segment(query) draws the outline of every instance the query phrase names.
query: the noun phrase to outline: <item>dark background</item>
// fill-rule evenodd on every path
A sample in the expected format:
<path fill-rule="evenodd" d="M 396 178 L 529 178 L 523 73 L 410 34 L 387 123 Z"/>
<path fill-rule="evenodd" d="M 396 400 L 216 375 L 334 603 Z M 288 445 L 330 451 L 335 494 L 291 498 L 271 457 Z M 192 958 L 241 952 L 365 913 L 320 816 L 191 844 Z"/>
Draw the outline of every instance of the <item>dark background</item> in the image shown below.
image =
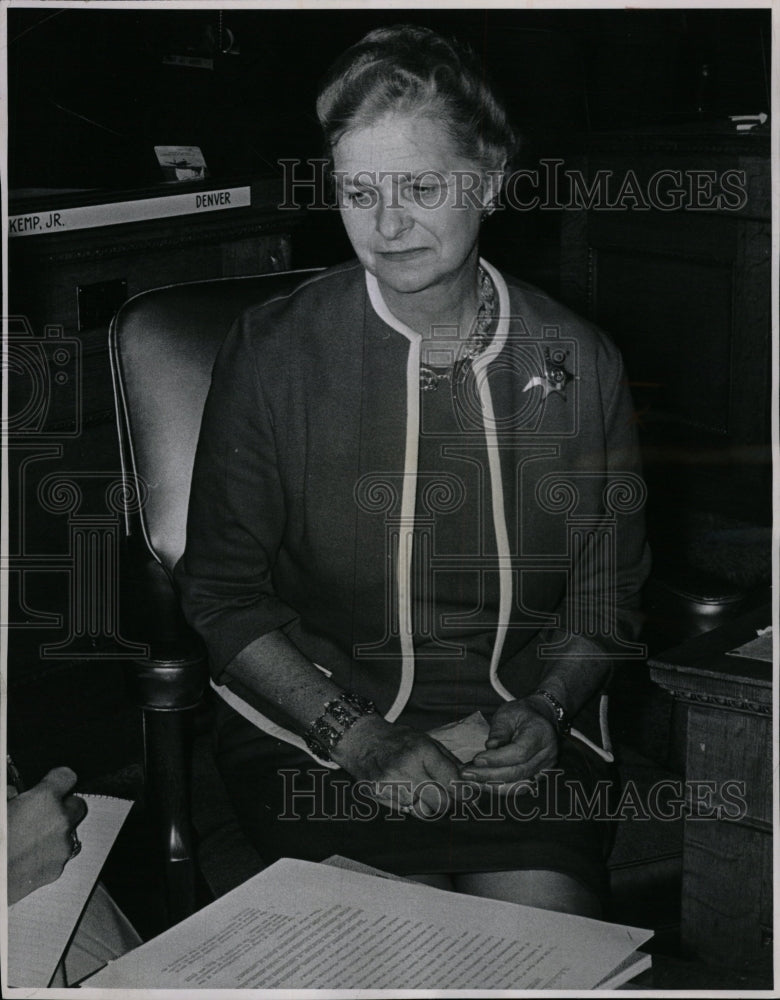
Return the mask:
<path fill-rule="evenodd" d="M 728 115 L 770 111 L 770 12 L 766 10 L 564 10 L 542 11 L 460 10 L 351 11 L 325 10 L 132 11 L 31 9 L 9 11 L 9 183 L 12 194 L 47 189 L 141 189 L 163 182 L 154 145 L 200 146 L 215 184 L 278 172 L 278 159 L 323 155 L 314 106 L 318 84 L 334 57 L 374 27 L 406 21 L 421 24 L 468 42 L 483 59 L 488 74 L 509 108 L 522 140 L 515 166 L 537 168 L 540 158 L 565 157 L 570 163 L 601 134 L 696 130 L 701 133 L 722 131 Z M 560 211 L 499 212 L 486 229 L 484 253 L 497 265 L 565 299 L 560 280 Z M 336 212 L 312 213 L 294 247 L 294 266 L 327 266 L 352 255 Z M 213 69 L 166 65 L 164 58 L 170 55 L 212 58 Z M 234 52 L 225 53 L 230 31 Z"/>
<path fill-rule="evenodd" d="M 317 156 L 321 148 L 314 111 L 317 83 L 333 58 L 374 26 L 410 21 L 468 41 L 481 55 L 526 138 L 525 155 L 550 155 L 582 147 L 589 132 L 698 121 L 769 110 L 770 11 L 766 10 L 658 11 L 561 10 L 557 11 L 435 10 L 379 11 L 168 11 L 54 10 L 9 10 L 9 187 L 124 187 L 156 182 L 161 176 L 153 151 L 154 144 L 200 145 L 214 177 L 273 169 L 278 156 Z M 214 70 L 164 65 L 164 55 L 213 55 Z M 220 24 L 224 48 L 229 28 L 239 54 L 219 53 Z"/>

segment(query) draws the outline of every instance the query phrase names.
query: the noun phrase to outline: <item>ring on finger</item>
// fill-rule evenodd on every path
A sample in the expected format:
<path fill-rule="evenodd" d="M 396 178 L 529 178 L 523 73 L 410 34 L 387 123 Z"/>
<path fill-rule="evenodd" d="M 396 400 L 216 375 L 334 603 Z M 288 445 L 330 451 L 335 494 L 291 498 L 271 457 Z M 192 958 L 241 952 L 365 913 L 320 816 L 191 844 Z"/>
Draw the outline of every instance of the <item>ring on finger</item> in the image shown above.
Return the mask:
<path fill-rule="evenodd" d="M 68 860 L 71 860 L 77 856 L 82 850 L 82 844 L 76 832 L 77 831 L 71 831 L 70 835 L 71 847 L 71 852 Z"/>

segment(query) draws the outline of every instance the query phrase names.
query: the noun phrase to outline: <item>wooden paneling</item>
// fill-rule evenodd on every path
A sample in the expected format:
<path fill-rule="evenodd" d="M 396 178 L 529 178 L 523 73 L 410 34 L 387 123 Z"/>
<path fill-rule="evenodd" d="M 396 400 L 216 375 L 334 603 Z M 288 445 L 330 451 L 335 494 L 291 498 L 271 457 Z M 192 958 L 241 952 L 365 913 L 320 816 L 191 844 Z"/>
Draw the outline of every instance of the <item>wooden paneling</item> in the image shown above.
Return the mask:
<path fill-rule="evenodd" d="M 769 831 L 772 822 L 771 721 L 768 715 L 759 715 L 745 708 L 733 715 L 713 707 L 690 705 L 688 712 L 688 727 L 686 765 L 686 776 L 689 780 L 711 781 L 716 774 L 719 781 L 737 782 L 742 787 L 733 789 L 734 796 L 744 801 L 744 806 L 738 806 L 733 803 L 714 801 L 715 808 L 722 808 L 726 817 L 733 817 L 737 809 L 745 814 L 738 818 L 746 825 Z"/>
<path fill-rule="evenodd" d="M 709 172 L 716 197 L 711 204 L 687 194 L 676 210 L 598 204 L 564 213 L 562 228 L 561 297 L 610 332 L 626 359 L 651 491 L 651 509 L 658 510 L 658 522 L 670 523 L 681 514 L 704 512 L 749 522 L 770 523 L 770 266 L 771 260 L 769 162 L 767 139 L 758 135 L 705 134 L 692 128 L 686 133 L 654 132 L 593 136 L 587 156 L 566 166 L 583 171 L 590 183 L 599 171 L 609 171 L 613 194 L 630 172 L 637 180 L 639 190 L 648 193 L 651 178 L 660 171 L 677 171 L 689 193 L 697 175 Z M 718 200 L 726 174 L 743 194 Z"/>
<path fill-rule="evenodd" d="M 681 931 L 683 946 L 693 950 L 700 958 L 731 967 L 738 967 L 762 958 L 766 949 L 766 929 L 771 927 L 772 841 L 766 835 L 754 830 L 703 821 L 694 824 L 689 821 L 685 839 Z"/>

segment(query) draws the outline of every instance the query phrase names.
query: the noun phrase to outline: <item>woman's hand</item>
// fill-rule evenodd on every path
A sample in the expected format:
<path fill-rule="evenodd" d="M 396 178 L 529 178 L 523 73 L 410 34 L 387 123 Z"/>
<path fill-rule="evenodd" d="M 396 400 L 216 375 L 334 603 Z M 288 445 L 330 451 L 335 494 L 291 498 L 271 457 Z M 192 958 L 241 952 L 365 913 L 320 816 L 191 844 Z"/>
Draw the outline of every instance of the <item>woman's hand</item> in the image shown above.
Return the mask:
<path fill-rule="evenodd" d="M 501 705 L 493 717 L 485 750 L 475 755 L 473 761 L 460 769 L 463 778 L 481 783 L 497 783 L 505 786 L 521 781 L 532 781 L 541 771 L 554 767 L 558 756 L 558 738 L 555 726 L 542 707 L 528 699 L 519 699 Z"/>
<path fill-rule="evenodd" d="M 83 799 L 70 793 L 77 780 L 75 773 L 65 766 L 50 771 L 35 787 L 8 800 L 7 805 L 8 833 L 8 903 L 14 903 L 36 889 L 57 879 L 73 853 L 73 832 L 86 813 L 87 807 Z"/>
<path fill-rule="evenodd" d="M 377 714 L 362 717 L 343 737 L 333 752 L 334 760 L 356 779 L 373 783 L 372 793 L 375 798 L 394 809 L 408 812 L 414 810 L 425 816 L 442 814 L 456 800 L 463 797 L 465 781 L 459 775 L 460 762 L 446 749 L 426 733 L 401 725 L 389 723 Z"/>

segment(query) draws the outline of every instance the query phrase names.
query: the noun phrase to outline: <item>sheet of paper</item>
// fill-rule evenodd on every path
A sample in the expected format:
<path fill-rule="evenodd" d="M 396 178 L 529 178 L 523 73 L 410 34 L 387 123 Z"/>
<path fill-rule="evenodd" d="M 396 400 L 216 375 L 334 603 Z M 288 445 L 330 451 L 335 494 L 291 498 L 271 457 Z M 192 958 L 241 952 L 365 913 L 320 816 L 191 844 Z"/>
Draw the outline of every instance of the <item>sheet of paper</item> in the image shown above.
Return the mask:
<path fill-rule="evenodd" d="M 112 797 L 84 794 L 88 812 L 76 830 L 82 845 L 82 851 L 67 863 L 59 879 L 34 891 L 8 908 L 8 983 L 17 987 L 47 987 L 62 956 L 118 833 L 132 805 L 131 801 Z"/>
<path fill-rule="evenodd" d="M 610 989 L 616 989 L 634 979 L 642 972 L 652 968 L 652 956 L 643 952 L 636 952 L 619 965 L 611 974 L 597 984 L 596 988 L 601 990 Z"/>
<path fill-rule="evenodd" d="M 435 738 L 463 763 L 470 762 L 478 751 L 485 750 L 485 744 L 489 731 L 489 725 L 481 712 L 477 711 L 460 721 L 431 730 L 429 734 Z"/>
<path fill-rule="evenodd" d="M 728 651 L 728 655 L 738 656 L 771 663 L 773 660 L 773 640 L 772 627 L 770 626 L 764 629 L 759 630 L 756 637 L 733 650 Z"/>
<path fill-rule="evenodd" d="M 357 872 L 395 881 L 410 883 L 415 883 L 412 879 L 386 872 L 380 869 L 374 867 L 345 857 L 340 855 L 331 855 L 330 857 L 321 862 L 321 864 L 350 871 Z"/>
<path fill-rule="evenodd" d="M 634 952 L 627 958 L 603 980 L 598 983 L 596 989 L 616 989 L 628 982 L 652 966 L 652 960 L 650 955 L 643 952 Z M 330 866 L 402 882 L 414 883 L 413 879 L 401 877 L 339 855 L 333 855 L 320 863 Z"/>
<path fill-rule="evenodd" d="M 442 891 L 417 884 L 406 884 L 299 860 L 283 859 L 176 927 L 112 963 L 83 983 L 84 987 L 315 989 L 473 989 L 591 988 L 606 977 L 653 934 L 645 930 Z"/>

